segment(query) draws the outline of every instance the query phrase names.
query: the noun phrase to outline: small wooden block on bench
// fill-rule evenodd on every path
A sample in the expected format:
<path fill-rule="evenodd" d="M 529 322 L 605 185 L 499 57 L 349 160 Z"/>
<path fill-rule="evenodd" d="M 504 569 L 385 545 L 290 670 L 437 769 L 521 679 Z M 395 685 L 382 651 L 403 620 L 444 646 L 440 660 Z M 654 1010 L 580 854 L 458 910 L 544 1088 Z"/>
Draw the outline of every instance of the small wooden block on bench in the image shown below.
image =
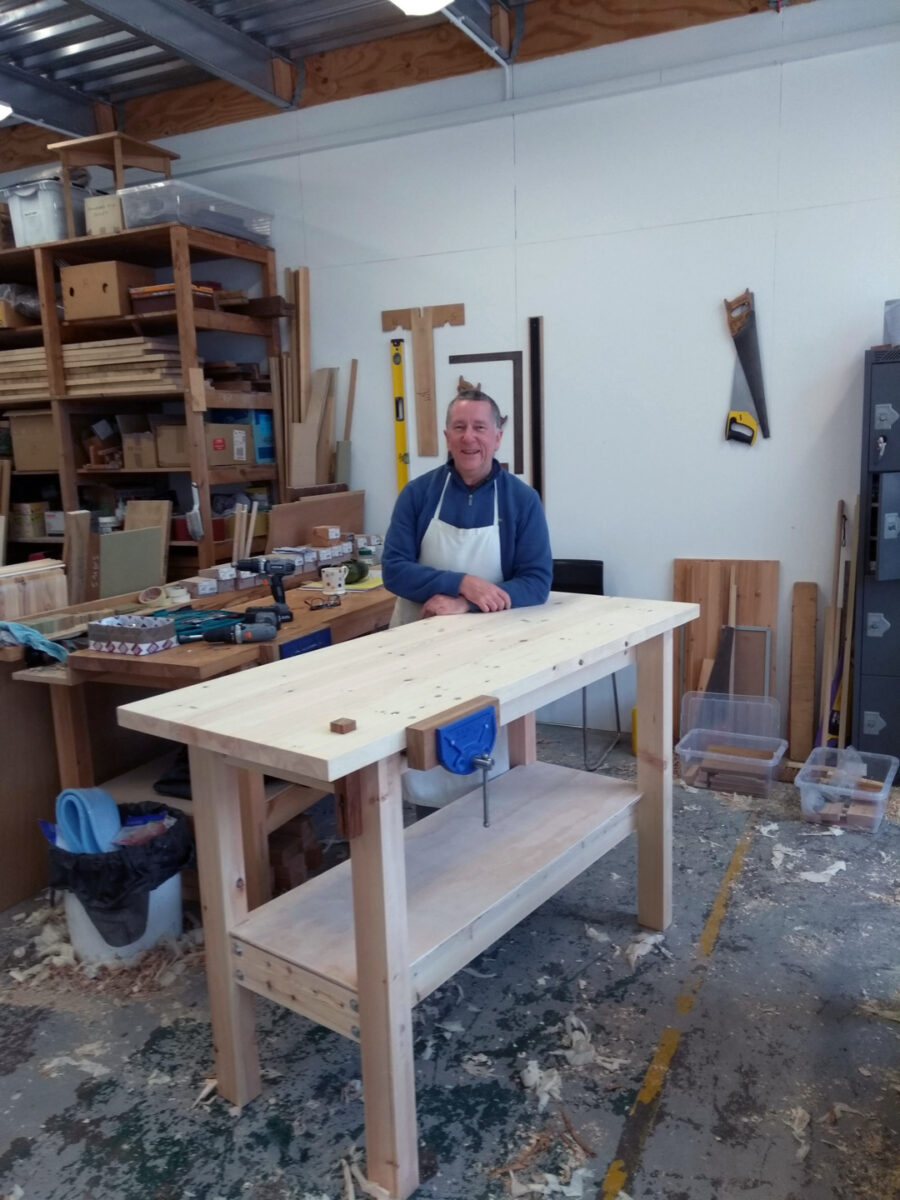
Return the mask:
<path fill-rule="evenodd" d="M 490 696 L 479 696 L 445 710 L 442 712 L 407 727 L 406 731 L 407 747 L 407 762 L 409 767 L 418 770 L 427 770 L 439 765 L 435 735 L 437 730 L 455 721 L 489 706 L 494 708 L 498 731 L 500 727 L 499 700 Z"/>

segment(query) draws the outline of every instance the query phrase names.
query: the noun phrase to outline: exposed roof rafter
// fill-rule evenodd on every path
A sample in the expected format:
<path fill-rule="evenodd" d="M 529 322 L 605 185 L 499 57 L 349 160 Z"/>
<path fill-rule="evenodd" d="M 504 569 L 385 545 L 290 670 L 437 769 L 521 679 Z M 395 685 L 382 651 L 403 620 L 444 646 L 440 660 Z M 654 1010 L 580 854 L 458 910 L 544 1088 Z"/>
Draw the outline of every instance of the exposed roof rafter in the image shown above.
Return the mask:
<path fill-rule="evenodd" d="M 34 124 L 76 137 L 89 136 L 103 131 L 97 118 L 98 105 L 95 99 L 80 91 L 12 65 L 0 63 L 0 98 L 11 106 L 16 116 Z"/>
<path fill-rule="evenodd" d="M 259 42 L 185 0 L 91 0 L 79 0 L 82 7 L 169 51 L 211 75 L 220 78 L 256 95 L 274 106 L 287 109 L 294 104 L 292 64 Z"/>

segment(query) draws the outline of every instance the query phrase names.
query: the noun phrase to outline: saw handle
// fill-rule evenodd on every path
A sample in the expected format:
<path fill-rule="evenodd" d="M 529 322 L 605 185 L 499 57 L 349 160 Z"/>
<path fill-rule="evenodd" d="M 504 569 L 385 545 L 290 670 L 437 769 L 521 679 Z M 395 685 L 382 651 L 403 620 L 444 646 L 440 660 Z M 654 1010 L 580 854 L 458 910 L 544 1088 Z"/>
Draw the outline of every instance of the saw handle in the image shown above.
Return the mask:
<path fill-rule="evenodd" d="M 733 337 L 744 327 L 753 311 L 753 293 L 748 289 L 732 300 L 725 300 L 724 304 L 730 332 Z"/>

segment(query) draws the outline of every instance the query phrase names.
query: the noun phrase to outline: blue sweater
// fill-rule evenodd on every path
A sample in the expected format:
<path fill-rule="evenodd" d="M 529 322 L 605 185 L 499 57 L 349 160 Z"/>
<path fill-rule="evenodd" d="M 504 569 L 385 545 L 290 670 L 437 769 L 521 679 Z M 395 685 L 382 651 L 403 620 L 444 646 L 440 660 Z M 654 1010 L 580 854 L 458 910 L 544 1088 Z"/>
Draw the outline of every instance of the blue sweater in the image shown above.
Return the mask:
<path fill-rule="evenodd" d="M 383 577 L 386 588 L 403 598 L 422 604 L 435 594 L 458 596 L 463 573 L 439 570 L 417 563 L 422 541 L 449 473 L 450 477 L 439 516 L 450 525 L 470 529 L 494 524 L 494 480 L 497 485 L 503 588 L 510 596 L 512 608 L 542 604 L 547 600 L 552 580 L 552 557 L 545 515 L 536 491 L 493 461 L 491 474 L 472 490 L 463 482 L 450 459 L 447 464 L 407 483 L 397 500 L 383 550 Z"/>

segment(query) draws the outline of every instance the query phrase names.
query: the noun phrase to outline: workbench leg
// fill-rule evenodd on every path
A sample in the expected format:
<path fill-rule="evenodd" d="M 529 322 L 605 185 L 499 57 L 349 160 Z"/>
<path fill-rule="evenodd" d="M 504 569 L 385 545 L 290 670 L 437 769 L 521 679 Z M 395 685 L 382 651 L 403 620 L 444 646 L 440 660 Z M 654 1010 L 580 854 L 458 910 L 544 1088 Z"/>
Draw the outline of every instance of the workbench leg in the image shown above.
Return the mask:
<path fill-rule="evenodd" d="M 672 635 L 670 631 L 638 645 L 636 650 L 637 668 L 637 786 L 641 794 L 637 816 L 638 852 L 638 922 L 650 928 L 664 931 L 672 921 Z"/>
<path fill-rule="evenodd" d="M 247 903 L 251 911 L 271 899 L 271 885 L 267 822 L 267 807 L 264 776 L 261 772 L 239 769 L 238 774 L 242 831 L 245 861 Z"/>
<path fill-rule="evenodd" d="M 419 1186 L 406 890 L 399 756 L 395 755 L 347 777 L 344 789 L 348 804 L 359 812 L 358 833 L 350 843 L 357 968 L 361 1057 L 366 1129 L 367 1176 L 399 1200 L 406 1198 Z"/>
<path fill-rule="evenodd" d="M 261 1085 L 255 1031 L 254 996 L 238 984 L 236 976 L 240 961 L 232 952 L 228 931 L 247 915 L 248 907 L 242 836 L 238 770 L 228 765 L 215 753 L 193 747 L 189 749 L 194 827 L 203 918 L 207 978 L 218 1093 L 233 1104 L 241 1107 L 260 1093 Z"/>
<path fill-rule="evenodd" d="M 58 766 L 61 790 L 94 786 L 95 782 L 89 730 L 83 685 L 65 686 L 61 684 L 49 686 Z"/>
<path fill-rule="evenodd" d="M 537 751 L 536 718 L 535 713 L 530 713 L 510 722 L 507 727 L 508 737 L 509 760 L 510 768 L 520 765 L 529 765 L 537 761 Z"/>

